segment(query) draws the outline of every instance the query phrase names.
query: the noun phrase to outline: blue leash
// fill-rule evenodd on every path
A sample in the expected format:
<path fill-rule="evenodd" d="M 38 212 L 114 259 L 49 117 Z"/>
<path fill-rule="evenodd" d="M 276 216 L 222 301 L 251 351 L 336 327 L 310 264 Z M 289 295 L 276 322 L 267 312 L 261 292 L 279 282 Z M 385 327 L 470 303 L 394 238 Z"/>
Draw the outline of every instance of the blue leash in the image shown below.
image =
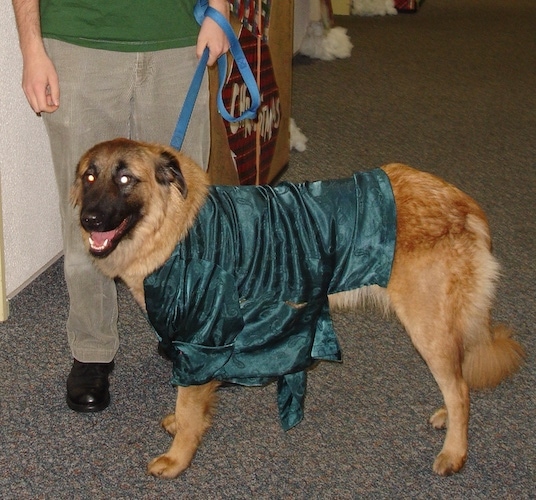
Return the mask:
<path fill-rule="evenodd" d="M 237 117 L 233 117 L 227 110 L 223 102 L 222 93 L 227 73 L 227 57 L 225 53 L 217 59 L 219 79 L 219 86 L 217 98 L 218 110 L 224 119 L 231 123 L 247 119 L 255 119 L 260 103 L 260 94 L 257 84 L 250 67 L 238 40 L 230 24 L 222 14 L 208 5 L 208 0 L 198 0 L 194 8 L 194 16 L 200 25 L 205 17 L 210 17 L 222 28 L 229 40 L 231 53 L 243 78 L 250 95 L 251 101 L 250 107 Z M 206 47 L 199 61 L 178 119 L 170 144 L 177 150 L 181 149 L 194 106 L 201 84 L 209 56 L 209 49 Z"/>

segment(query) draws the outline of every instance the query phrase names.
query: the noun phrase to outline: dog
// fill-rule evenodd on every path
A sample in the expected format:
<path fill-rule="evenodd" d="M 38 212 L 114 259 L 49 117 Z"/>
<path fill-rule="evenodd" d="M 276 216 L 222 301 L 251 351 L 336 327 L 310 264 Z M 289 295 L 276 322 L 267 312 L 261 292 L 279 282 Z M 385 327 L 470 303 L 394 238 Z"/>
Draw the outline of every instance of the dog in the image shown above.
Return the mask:
<path fill-rule="evenodd" d="M 306 369 L 319 359 L 339 360 L 339 347 L 329 319 L 329 309 L 358 307 L 368 300 L 398 317 L 439 385 L 445 404 L 429 418 L 433 428 L 446 428 L 445 444 L 432 465 L 436 474 L 447 475 L 460 471 L 466 461 L 470 389 L 493 387 L 519 369 L 525 353 L 505 325 L 491 326 L 490 313 L 499 266 L 492 254 L 487 217 L 474 200 L 444 180 L 401 164 L 390 164 L 374 171 L 357 174 L 351 179 L 271 186 L 209 186 L 207 174 L 185 155 L 167 146 L 117 139 L 94 145 L 80 158 L 71 197 L 79 213 L 82 237 L 98 268 L 109 277 L 122 279 L 150 320 L 163 347 L 174 361 L 172 383 L 178 387 L 175 412 L 163 418 L 162 425 L 174 438 L 170 450 L 148 463 L 149 474 L 172 479 L 189 467 L 214 412 L 216 389 L 225 381 L 257 386 L 278 379 L 278 400 L 282 424 L 287 429 L 301 420 Z"/>

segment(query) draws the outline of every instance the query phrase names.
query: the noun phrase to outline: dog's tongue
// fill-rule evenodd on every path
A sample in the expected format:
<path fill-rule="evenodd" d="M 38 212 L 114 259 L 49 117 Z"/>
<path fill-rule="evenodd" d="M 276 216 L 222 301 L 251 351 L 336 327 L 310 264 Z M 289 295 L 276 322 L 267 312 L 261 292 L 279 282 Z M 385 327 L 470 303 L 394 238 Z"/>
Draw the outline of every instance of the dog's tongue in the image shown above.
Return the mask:
<path fill-rule="evenodd" d="M 119 238 L 128 223 L 128 218 L 123 220 L 121 224 L 116 228 L 109 231 L 97 232 L 91 232 L 89 236 L 89 244 L 92 251 L 99 253 L 107 250 L 114 245 L 114 239 Z"/>
<path fill-rule="evenodd" d="M 102 246 L 106 243 L 107 239 L 108 241 L 112 240 L 117 231 L 118 230 L 110 230 L 112 231 L 100 232 L 92 232 L 90 235 L 92 241 L 95 246 Z"/>

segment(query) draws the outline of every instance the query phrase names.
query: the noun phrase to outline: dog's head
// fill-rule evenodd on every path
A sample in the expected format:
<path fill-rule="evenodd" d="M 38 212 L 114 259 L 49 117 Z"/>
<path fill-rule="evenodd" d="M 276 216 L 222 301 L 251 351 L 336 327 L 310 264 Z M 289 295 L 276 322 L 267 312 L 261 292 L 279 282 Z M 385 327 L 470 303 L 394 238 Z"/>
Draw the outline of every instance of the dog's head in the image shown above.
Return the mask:
<path fill-rule="evenodd" d="M 186 198 L 188 189 L 181 169 L 180 160 L 181 156 L 168 147 L 142 143 L 125 139 L 116 139 L 95 145 L 83 155 L 77 167 L 76 179 L 71 194 L 72 201 L 80 210 L 80 222 L 90 253 L 96 257 L 105 257 L 115 250 L 121 242 L 131 239 L 143 219 L 152 212 L 160 213 L 165 211 L 163 207 L 168 200 L 169 190 L 175 190 L 182 199 Z M 160 205 L 157 210 L 155 203 Z"/>

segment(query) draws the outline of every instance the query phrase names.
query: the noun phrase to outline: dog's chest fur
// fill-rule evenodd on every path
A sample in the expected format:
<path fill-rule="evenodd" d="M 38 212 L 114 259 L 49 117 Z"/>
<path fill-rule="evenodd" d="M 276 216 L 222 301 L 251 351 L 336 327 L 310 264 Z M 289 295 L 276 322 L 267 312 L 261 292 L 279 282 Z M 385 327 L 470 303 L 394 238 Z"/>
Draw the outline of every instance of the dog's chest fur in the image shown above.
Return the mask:
<path fill-rule="evenodd" d="M 396 217 L 394 201 L 389 181 L 384 172 L 380 169 L 358 174 L 349 179 L 298 184 L 284 183 L 275 187 L 213 187 L 188 237 L 177 245 L 172 255 L 162 267 L 146 278 L 144 285 L 147 314 L 162 343 L 174 360 L 173 383 L 177 385 L 203 384 L 213 378 L 248 385 L 261 385 L 279 377 L 278 401 L 283 428 L 290 428 L 301 420 L 306 368 L 318 359 L 340 360 L 340 350 L 330 319 L 327 298 L 329 294 L 375 284 L 386 286 L 390 276 L 396 235 Z"/>

